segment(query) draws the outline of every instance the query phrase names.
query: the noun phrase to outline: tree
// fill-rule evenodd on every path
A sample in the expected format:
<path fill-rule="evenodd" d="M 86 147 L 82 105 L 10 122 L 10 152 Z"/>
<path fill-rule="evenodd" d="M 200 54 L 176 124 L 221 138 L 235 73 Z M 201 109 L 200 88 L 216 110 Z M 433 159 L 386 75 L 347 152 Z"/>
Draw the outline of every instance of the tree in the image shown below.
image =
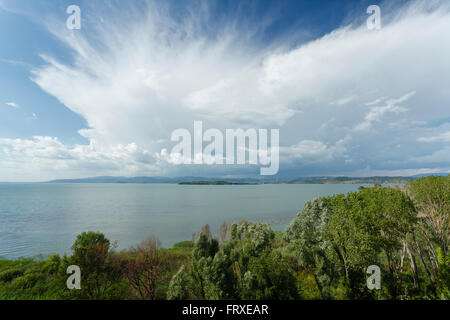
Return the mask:
<path fill-rule="evenodd" d="M 169 287 L 167 294 L 167 300 L 185 300 L 189 298 L 189 276 L 184 265 L 177 271 L 177 272 L 173 277 L 170 282 Z"/>
<path fill-rule="evenodd" d="M 436 176 L 432 176 L 416 179 L 408 183 L 406 187 L 406 191 L 414 201 L 419 213 L 419 229 L 420 233 L 414 235 L 414 247 L 425 271 L 428 279 L 432 287 L 432 291 L 436 294 L 437 286 L 440 276 L 440 267 L 439 254 L 437 248 L 439 248 L 444 260 L 448 255 L 449 227 L 450 223 L 450 174 L 444 177 Z"/>
<path fill-rule="evenodd" d="M 339 263 L 331 242 L 326 238 L 325 229 L 332 212 L 329 198 L 322 198 L 306 202 L 303 209 L 286 229 L 284 238 L 288 245 L 288 251 L 293 252 L 299 263 L 300 267 L 306 270 L 312 274 L 323 299 L 328 299 L 332 298 L 330 288 L 333 281 L 337 279 L 340 273 Z"/>
<path fill-rule="evenodd" d="M 440 248 L 438 248 L 439 274 L 439 278 L 437 286 L 438 292 L 439 297 L 444 300 L 450 300 L 450 255 L 444 256 Z"/>
<path fill-rule="evenodd" d="M 257 300 L 289 300 L 298 298 L 296 279 L 283 260 L 281 254 L 278 252 L 271 252 L 269 253 L 265 253 L 257 257 L 250 259 L 248 269 L 244 275 L 241 286 L 240 299 Z"/>
<path fill-rule="evenodd" d="M 167 257 L 162 254 L 160 249 L 161 247 L 160 243 L 155 237 L 149 237 L 136 248 L 130 250 L 131 259 L 126 259 L 126 265 L 123 274 L 136 293 L 138 298 L 151 300 L 155 299 L 157 287 L 164 281 L 167 273 L 168 263 Z"/>
<path fill-rule="evenodd" d="M 230 259 L 219 252 L 219 244 L 217 240 L 208 236 L 208 233 L 201 232 L 193 250 L 190 263 L 190 273 L 192 293 L 199 299 L 228 299 L 232 297 L 234 293 L 233 287 L 234 285 L 234 276 L 232 272 Z"/>
<path fill-rule="evenodd" d="M 251 247 L 253 253 L 259 252 L 266 249 L 271 243 L 275 237 L 275 235 L 268 224 L 262 223 L 252 223 L 245 221 L 240 222 L 231 224 L 230 229 L 230 238 L 231 242 L 243 240 L 247 242 Z"/>
<path fill-rule="evenodd" d="M 419 283 L 419 277 L 417 264 L 412 248 L 413 234 L 417 228 L 417 213 L 411 199 L 399 189 L 389 188 L 380 188 L 376 189 L 370 188 L 361 192 L 363 199 L 363 206 L 375 213 L 375 222 L 377 225 L 381 242 L 381 249 L 387 259 L 387 268 L 389 272 L 385 273 L 384 281 L 388 287 L 391 298 L 395 298 L 399 295 L 404 293 L 404 280 L 406 280 L 405 286 L 411 281 L 405 277 L 406 265 L 406 256 L 409 262 L 414 289 L 418 289 Z M 383 261 L 379 259 L 378 264 L 383 267 Z"/>
<path fill-rule="evenodd" d="M 224 222 L 219 228 L 218 232 L 221 243 L 224 243 L 226 240 L 228 228 L 228 226 L 226 222 Z"/>
<path fill-rule="evenodd" d="M 79 266 L 81 270 L 81 290 L 71 290 L 71 297 L 85 299 L 112 299 L 120 297 L 123 293 L 121 284 L 122 276 L 121 271 L 123 267 L 114 256 L 112 251 L 110 242 L 102 233 L 96 232 L 85 232 L 77 236 L 72 248 L 74 254 L 64 262 Z"/>
<path fill-rule="evenodd" d="M 189 263 L 178 271 L 171 281 L 168 296 L 172 299 L 182 299 L 189 297 L 200 299 L 282 299 L 288 299 L 297 297 L 296 280 L 279 253 L 271 252 L 274 236 L 273 232 L 268 225 L 259 223 L 250 223 L 243 221 L 236 224 L 232 224 L 230 228 L 231 232 L 230 240 L 219 246 L 217 239 L 212 238 L 202 231 L 195 244 Z"/>
<path fill-rule="evenodd" d="M 260 223 L 252 223 L 244 221 L 230 225 L 230 241 L 223 245 L 221 249 L 226 257 L 231 261 L 236 283 L 236 294 L 239 299 L 293 299 L 298 297 L 295 277 L 288 267 L 281 254 L 274 249 L 274 241 L 275 235 L 268 224 Z"/>
<path fill-rule="evenodd" d="M 433 241 L 438 244 L 441 249 L 444 256 L 446 256 L 448 251 L 450 216 L 450 175 L 444 177 L 438 176 L 431 176 L 414 180 L 408 183 L 407 189 L 420 211 L 420 216 L 424 222 L 425 236 L 430 238 L 429 240 Z"/>

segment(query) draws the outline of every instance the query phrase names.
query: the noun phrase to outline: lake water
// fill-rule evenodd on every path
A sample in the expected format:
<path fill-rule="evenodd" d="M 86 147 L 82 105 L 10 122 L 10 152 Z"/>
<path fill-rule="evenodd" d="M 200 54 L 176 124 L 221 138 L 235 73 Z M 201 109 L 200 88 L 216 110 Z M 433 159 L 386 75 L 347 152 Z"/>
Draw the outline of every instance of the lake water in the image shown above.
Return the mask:
<path fill-rule="evenodd" d="M 70 248 L 77 234 L 86 231 L 101 231 L 112 241 L 118 241 L 119 249 L 134 246 L 150 235 L 156 236 L 166 248 L 179 241 L 192 240 L 192 234 L 199 231 L 203 225 L 210 224 L 213 234 L 223 222 L 236 222 L 242 220 L 269 222 L 274 230 L 283 230 L 303 207 L 305 202 L 320 196 L 356 191 L 359 185 L 287 185 L 283 184 L 263 185 L 205 186 L 165 184 L 6 184 L 0 184 L 0 257 L 11 259 L 40 255 L 47 256 L 54 253 L 70 253 Z"/>

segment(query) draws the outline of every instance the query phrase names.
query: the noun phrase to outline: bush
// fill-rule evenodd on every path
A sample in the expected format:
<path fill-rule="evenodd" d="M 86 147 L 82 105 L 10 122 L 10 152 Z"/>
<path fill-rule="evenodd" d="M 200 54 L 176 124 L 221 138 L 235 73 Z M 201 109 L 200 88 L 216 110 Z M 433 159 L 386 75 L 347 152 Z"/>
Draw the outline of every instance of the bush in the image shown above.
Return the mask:
<path fill-rule="evenodd" d="M 124 267 L 121 260 L 117 258 L 111 248 L 110 242 L 102 233 L 94 232 L 85 232 L 77 236 L 72 248 L 73 252 L 73 256 L 65 260 L 63 270 L 67 268 L 66 264 L 71 264 L 79 266 L 81 270 L 81 281 L 82 285 L 81 290 L 71 290 L 69 294 L 70 298 L 83 299 L 117 299 L 122 298 L 125 293 L 122 271 Z"/>
<path fill-rule="evenodd" d="M 51 275 L 57 274 L 58 272 L 61 261 L 60 256 L 56 254 L 51 256 L 50 257 L 47 261 L 46 260 L 41 269 L 41 270 L 44 274 Z"/>
<path fill-rule="evenodd" d="M 241 287 L 240 299 L 259 300 L 289 300 L 298 298 L 298 294 L 295 277 L 287 267 L 283 261 L 281 255 L 275 252 L 271 252 L 252 259 L 250 261 L 248 269 L 244 276 Z"/>
<path fill-rule="evenodd" d="M 188 286 L 189 288 L 189 278 L 187 272 L 186 274 L 185 266 L 182 266 L 178 271 L 173 277 L 170 282 L 169 287 L 167 293 L 167 300 L 184 300 L 188 299 L 189 295 Z"/>
<path fill-rule="evenodd" d="M 10 282 L 16 278 L 22 276 L 24 273 L 22 269 L 11 269 L 0 272 L 0 282 Z"/>
<path fill-rule="evenodd" d="M 193 246 L 194 248 L 194 243 L 191 241 L 183 241 L 174 244 L 172 249 L 175 250 L 192 250 Z"/>
<path fill-rule="evenodd" d="M 161 250 L 159 241 L 153 237 L 149 237 L 145 240 L 135 249 L 131 249 L 130 253 L 135 259 L 129 259 L 124 263 L 123 274 L 132 288 L 133 288 L 138 298 L 151 300 L 155 299 L 158 286 L 164 282 L 166 277 L 166 272 L 169 266 L 169 262 L 166 256 L 161 254 Z"/>
<path fill-rule="evenodd" d="M 42 279 L 42 275 L 38 273 L 29 273 L 17 278 L 12 281 L 12 287 L 19 289 L 27 289 L 31 288 L 36 285 L 36 283 Z"/>

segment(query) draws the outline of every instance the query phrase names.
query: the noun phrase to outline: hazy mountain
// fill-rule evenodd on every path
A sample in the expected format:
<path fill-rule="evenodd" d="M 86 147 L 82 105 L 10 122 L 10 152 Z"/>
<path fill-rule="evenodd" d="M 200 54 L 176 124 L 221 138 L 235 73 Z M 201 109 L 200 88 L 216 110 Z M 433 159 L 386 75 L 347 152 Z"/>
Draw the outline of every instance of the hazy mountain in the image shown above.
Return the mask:
<path fill-rule="evenodd" d="M 148 177 L 144 176 L 138 177 L 123 177 L 105 176 L 76 179 L 62 179 L 49 181 L 46 183 L 137 183 L 142 184 L 159 183 L 206 182 L 212 182 L 223 181 L 229 183 L 239 183 L 282 184 L 373 184 L 377 183 L 382 184 L 390 183 L 395 184 L 403 184 L 413 179 L 425 176 L 434 175 L 445 176 L 449 173 L 436 173 L 434 174 L 424 174 L 407 177 L 397 176 L 399 177 L 384 176 L 362 177 L 331 177 L 327 176 L 319 177 L 297 177 L 293 179 L 276 177 L 262 177 L 254 178 L 246 177 L 242 178 L 206 177 L 194 177 L 190 176 L 170 178 L 171 177 Z"/>

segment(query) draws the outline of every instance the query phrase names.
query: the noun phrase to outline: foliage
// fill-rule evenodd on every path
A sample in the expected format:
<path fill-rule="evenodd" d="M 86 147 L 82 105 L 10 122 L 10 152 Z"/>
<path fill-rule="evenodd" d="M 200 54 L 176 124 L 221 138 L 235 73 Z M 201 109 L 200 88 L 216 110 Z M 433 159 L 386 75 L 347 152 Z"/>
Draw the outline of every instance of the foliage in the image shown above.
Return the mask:
<path fill-rule="evenodd" d="M 332 283 L 338 276 L 340 272 L 338 263 L 336 264 L 337 257 L 331 242 L 326 237 L 325 228 L 331 215 L 332 211 L 330 203 L 330 199 L 318 199 L 306 203 L 303 209 L 291 223 L 287 228 L 284 238 L 288 244 L 288 250 L 292 251 L 298 259 L 299 266 L 312 274 L 322 299 L 331 299 L 330 287 Z"/>
<path fill-rule="evenodd" d="M 141 243 L 138 247 L 131 250 L 129 253 L 135 257 L 132 259 L 125 259 L 124 262 L 123 274 L 132 288 L 137 298 L 152 300 L 156 298 L 156 292 L 159 285 L 165 281 L 167 265 L 168 261 L 161 251 L 161 246 L 159 241 L 153 237 L 149 237 Z"/>
<path fill-rule="evenodd" d="M 189 294 L 188 290 L 189 282 L 188 274 L 186 272 L 184 264 L 177 272 L 173 277 L 170 282 L 169 287 L 167 294 L 168 300 L 185 300 L 189 298 Z"/>
<path fill-rule="evenodd" d="M 420 206 L 418 212 L 417 207 L 408 195 L 412 191 L 404 192 L 398 188 L 386 188 L 379 185 L 372 188 L 360 188 L 358 192 L 319 199 L 306 203 L 302 212 L 298 214 L 286 231 L 284 238 L 287 243 L 287 253 L 295 257 L 298 265 L 293 267 L 305 278 L 309 273 L 314 279 L 323 299 L 341 298 L 344 291 L 344 297 L 351 299 L 391 299 L 436 298 L 436 279 L 440 279 L 440 288 L 448 288 L 448 282 L 442 282 L 445 277 L 445 253 L 439 264 L 439 274 L 432 278 L 432 254 L 430 247 L 440 243 L 439 238 L 424 238 L 420 232 L 424 214 L 420 215 L 426 206 Z M 448 194 L 444 186 L 444 179 L 434 179 L 437 177 L 428 177 L 418 182 L 433 185 L 436 190 L 424 188 L 428 195 L 424 198 L 418 197 L 414 199 L 432 199 L 427 208 L 445 208 Z M 371 265 L 380 266 L 383 277 L 381 290 L 369 291 L 366 285 L 366 268 Z M 301 279 L 300 283 L 307 284 L 307 295 L 314 296 L 310 292 L 311 283 Z M 424 191 L 419 192 L 413 188 L 417 195 Z M 436 187 L 436 181 L 441 185 Z M 434 264 L 437 271 L 438 265 Z"/>
<path fill-rule="evenodd" d="M 201 232 L 195 244 L 189 264 L 182 267 L 172 279 L 168 294 L 168 299 L 179 299 L 189 297 L 200 299 L 292 299 L 298 297 L 295 277 L 288 268 L 280 253 L 270 251 L 274 238 L 274 233 L 268 224 L 241 222 L 230 225 L 230 240 L 219 245 L 218 240 L 213 238 L 206 232 Z"/>
<path fill-rule="evenodd" d="M 258 300 L 262 299 L 279 300 L 288 300 L 298 298 L 298 291 L 296 285 L 296 279 L 292 272 L 287 268 L 280 253 L 276 252 L 272 252 L 266 253 L 250 260 L 247 272 L 244 274 L 241 289 L 240 299 Z"/>
<path fill-rule="evenodd" d="M 85 232 L 77 236 L 72 248 L 74 254 L 68 259 L 64 260 L 64 270 L 69 264 L 79 266 L 81 270 L 81 290 L 71 290 L 69 296 L 71 299 L 113 299 L 118 298 L 123 294 L 124 286 L 122 275 L 122 268 L 121 261 L 115 257 L 110 242 L 102 233 L 96 232 Z"/>
<path fill-rule="evenodd" d="M 16 278 L 22 276 L 23 274 L 23 270 L 21 269 L 7 269 L 7 270 L 0 272 L 0 282 L 10 282 Z"/>
<path fill-rule="evenodd" d="M 447 253 L 447 256 L 444 256 L 443 252 L 438 248 L 439 274 L 439 278 L 437 288 L 438 286 L 438 294 L 441 299 L 445 300 L 449 300 L 450 298 L 450 257 Z"/>
<path fill-rule="evenodd" d="M 135 248 L 116 252 L 114 245 L 100 232 L 86 232 L 76 236 L 71 255 L 53 255 L 45 259 L 0 260 L 0 299 L 168 299 L 172 300 L 195 299 L 413 299 L 450 299 L 450 258 L 448 252 L 448 236 L 450 204 L 449 176 L 415 179 L 400 189 L 380 186 L 360 188 L 355 192 L 316 199 L 306 203 L 284 232 L 273 232 L 268 224 L 243 221 L 221 226 L 218 233 L 220 241 L 212 236 L 209 225 L 205 225 L 193 241 L 180 242 L 168 249 L 161 248 L 157 239 L 150 237 Z M 67 290 L 67 268 L 70 264 L 81 267 L 81 290 Z M 366 283 L 367 277 L 366 270 L 369 265 L 377 265 L 381 271 L 381 290 L 369 290 Z"/>

